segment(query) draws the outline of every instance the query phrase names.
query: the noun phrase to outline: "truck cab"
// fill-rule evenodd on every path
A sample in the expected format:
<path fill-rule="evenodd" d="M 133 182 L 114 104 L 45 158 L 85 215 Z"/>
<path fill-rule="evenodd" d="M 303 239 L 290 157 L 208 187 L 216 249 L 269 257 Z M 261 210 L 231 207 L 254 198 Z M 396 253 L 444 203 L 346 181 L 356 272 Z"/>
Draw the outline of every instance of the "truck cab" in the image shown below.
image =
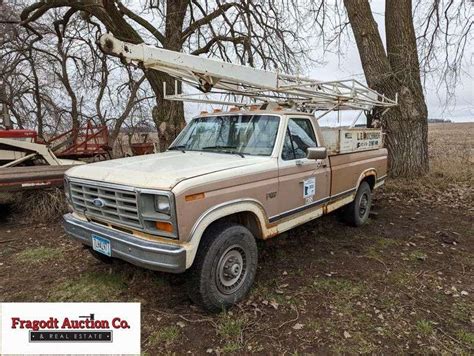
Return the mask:
<path fill-rule="evenodd" d="M 71 212 L 63 217 L 67 234 L 87 247 L 94 256 L 104 261 L 118 258 L 145 268 L 175 273 L 187 272 L 189 297 L 208 311 L 219 311 L 243 299 L 250 289 L 255 276 L 258 258 L 256 240 L 272 238 L 283 232 L 340 208 L 344 210 L 346 221 L 357 227 L 368 220 L 373 190 L 383 184 L 387 171 L 387 151 L 383 147 L 381 130 L 353 128 L 321 129 L 314 115 L 277 106 L 270 108 L 234 108 L 227 112 L 203 113 L 192 120 L 174 141 L 166 152 L 95 163 L 72 168 L 65 173 L 65 190 Z"/>

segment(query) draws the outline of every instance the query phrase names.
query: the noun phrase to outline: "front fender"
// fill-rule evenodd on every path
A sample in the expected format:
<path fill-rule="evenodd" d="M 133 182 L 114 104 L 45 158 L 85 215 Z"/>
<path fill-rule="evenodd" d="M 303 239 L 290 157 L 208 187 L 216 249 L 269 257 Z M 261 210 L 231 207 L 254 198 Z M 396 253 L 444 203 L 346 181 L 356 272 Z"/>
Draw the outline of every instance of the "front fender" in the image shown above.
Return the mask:
<path fill-rule="evenodd" d="M 268 223 L 268 218 L 262 205 L 257 200 L 251 199 L 239 199 L 232 201 L 226 202 L 212 207 L 203 213 L 197 220 L 193 226 L 187 240 L 188 252 L 186 260 L 186 268 L 189 268 L 193 262 L 202 236 L 207 228 L 214 222 L 221 218 L 242 212 L 249 212 L 254 214 L 258 219 L 263 236 L 265 236 L 268 231 L 266 227 Z"/>

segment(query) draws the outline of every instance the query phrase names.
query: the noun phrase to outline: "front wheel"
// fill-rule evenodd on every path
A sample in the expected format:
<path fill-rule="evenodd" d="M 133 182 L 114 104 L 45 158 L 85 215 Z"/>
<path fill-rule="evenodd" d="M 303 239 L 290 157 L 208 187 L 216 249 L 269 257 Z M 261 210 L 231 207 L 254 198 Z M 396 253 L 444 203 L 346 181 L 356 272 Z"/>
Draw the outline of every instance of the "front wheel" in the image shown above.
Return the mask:
<path fill-rule="evenodd" d="M 215 312 L 224 310 L 243 299 L 248 293 L 253 283 L 256 272 L 258 255 L 255 239 L 251 232 L 243 226 L 237 224 L 223 223 L 210 227 L 203 236 L 192 267 L 189 272 L 187 283 L 189 297 L 198 305 L 210 312 Z"/>
<path fill-rule="evenodd" d="M 367 222 L 369 215 L 372 201 L 371 190 L 370 185 L 366 182 L 362 182 L 360 185 L 355 198 L 353 202 L 346 207 L 345 214 L 345 218 L 346 222 L 353 226 L 360 226 Z"/>

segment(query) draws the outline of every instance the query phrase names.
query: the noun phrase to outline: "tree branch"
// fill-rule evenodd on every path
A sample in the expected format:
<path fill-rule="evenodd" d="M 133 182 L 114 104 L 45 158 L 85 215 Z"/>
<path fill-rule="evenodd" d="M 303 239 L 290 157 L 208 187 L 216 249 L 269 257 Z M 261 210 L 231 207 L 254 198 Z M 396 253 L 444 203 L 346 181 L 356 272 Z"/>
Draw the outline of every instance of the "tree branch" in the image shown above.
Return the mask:
<path fill-rule="evenodd" d="M 163 34 L 149 22 L 140 16 L 139 16 L 125 6 L 121 1 L 117 1 L 118 6 L 120 11 L 134 21 L 149 31 L 161 44 L 163 46 L 165 42 L 165 38 Z"/>
<path fill-rule="evenodd" d="M 204 25 L 208 24 L 218 17 L 223 14 L 231 8 L 240 5 L 234 2 L 232 3 L 228 3 L 221 5 L 215 10 L 207 15 L 193 22 L 188 28 L 183 31 L 182 40 L 185 41 L 187 37 L 191 35 L 195 30 Z"/>

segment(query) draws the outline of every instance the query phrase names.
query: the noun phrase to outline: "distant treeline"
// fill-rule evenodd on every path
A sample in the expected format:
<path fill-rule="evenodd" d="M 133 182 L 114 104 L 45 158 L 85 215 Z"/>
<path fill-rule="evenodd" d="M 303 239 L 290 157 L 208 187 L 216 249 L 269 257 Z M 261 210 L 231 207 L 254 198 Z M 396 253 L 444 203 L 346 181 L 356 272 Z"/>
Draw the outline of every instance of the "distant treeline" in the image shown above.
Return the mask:
<path fill-rule="evenodd" d="M 452 123 L 452 121 L 448 119 L 428 119 L 428 123 Z"/>

